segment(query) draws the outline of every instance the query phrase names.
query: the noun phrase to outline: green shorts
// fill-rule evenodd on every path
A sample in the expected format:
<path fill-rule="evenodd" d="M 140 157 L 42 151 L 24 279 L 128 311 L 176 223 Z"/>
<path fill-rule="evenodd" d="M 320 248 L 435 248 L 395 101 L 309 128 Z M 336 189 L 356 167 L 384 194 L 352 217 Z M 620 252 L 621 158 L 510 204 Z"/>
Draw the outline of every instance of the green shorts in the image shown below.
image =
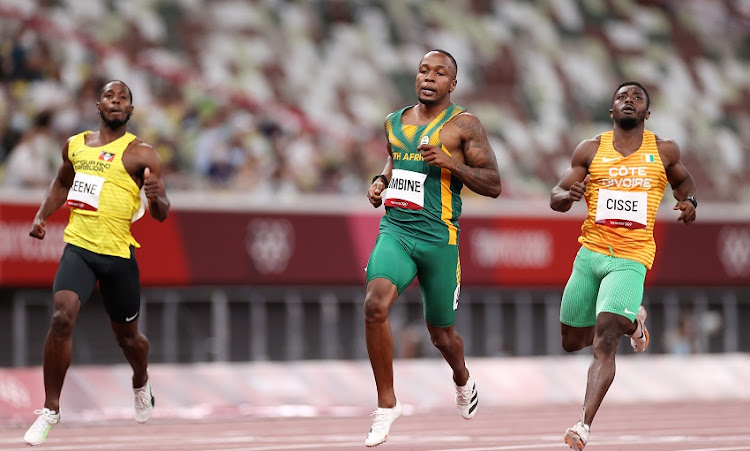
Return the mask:
<path fill-rule="evenodd" d="M 366 277 L 367 283 L 376 278 L 384 278 L 390 280 L 397 288 L 399 295 L 411 284 L 415 277 L 418 279 L 422 296 L 425 321 L 435 327 L 448 327 L 454 324 L 460 289 L 460 263 L 457 245 L 436 245 L 405 237 L 382 233 L 378 237 L 366 268 Z"/>
<path fill-rule="evenodd" d="M 574 262 L 572 274 L 566 285 L 562 298 L 560 316 L 561 323 L 574 327 L 586 327 L 595 325 L 597 315 L 602 312 L 615 313 L 634 321 L 642 301 L 647 268 L 638 262 L 592 251 L 582 246 L 578 252 Z"/>

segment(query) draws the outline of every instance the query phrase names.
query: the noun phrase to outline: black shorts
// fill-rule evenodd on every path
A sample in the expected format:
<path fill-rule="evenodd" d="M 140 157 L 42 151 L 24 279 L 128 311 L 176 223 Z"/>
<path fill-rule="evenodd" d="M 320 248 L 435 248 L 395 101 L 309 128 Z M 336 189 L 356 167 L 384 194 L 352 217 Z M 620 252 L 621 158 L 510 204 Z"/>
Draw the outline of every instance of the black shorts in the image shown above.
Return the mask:
<path fill-rule="evenodd" d="M 134 246 L 130 247 L 131 257 L 128 259 L 95 253 L 71 244 L 67 244 L 62 255 L 53 286 L 53 293 L 63 290 L 68 290 L 77 293 L 83 304 L 90 298 L 98 280 L 104 306 L 110 319 L 116 322 L 127 323 L 136 319 L 140 309 L 140 289 L 139 270 L 135 255 Z"/>

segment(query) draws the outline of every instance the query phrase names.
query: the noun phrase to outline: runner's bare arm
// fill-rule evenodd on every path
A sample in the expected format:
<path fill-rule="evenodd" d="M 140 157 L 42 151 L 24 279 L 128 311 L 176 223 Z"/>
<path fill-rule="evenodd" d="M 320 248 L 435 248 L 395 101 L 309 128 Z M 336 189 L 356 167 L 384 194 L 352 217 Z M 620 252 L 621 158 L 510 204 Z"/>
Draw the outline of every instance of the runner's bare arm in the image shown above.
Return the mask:
<path fill-rule="evenodd" d="M 682 221 L 686 224 L 690 224 L 696 220 L 696 210 L 692 202 L 686 200 L 688 196 L 694 195 L 696 187 L 695 181 L 681 160 L 679 147 L 674 141 L 657 139 L 657 143 L 660 156 L 664 162 L 667 178 L 673 190 L 674 198 L 678 201 L 673 209 L 682 211 L 677 220 Z"/>
<path fill-rule="evenodd" d="M 382 204 L 382 192 L 386 187 L 382 178 L 376 178 L 368 189 L 367 197 L 371 204 L 376 208 Z M 393 164 L 392 149 L 389 140 L 388 142 L 387 129 L 386 131 L 386 139 L 388 156 L 384 167 L 381 173 L 390 181 L 392 177 Z"/>
<path fill-rule="evenodd" d="M 583 140 L 575 149 L 571 161 L 571 165 L 565 172 L 556 186 L 552 188 L 550 199 L 550 206 L 554 211 L 565 212 L 569 210 L 574 202 L 578 201 L 583 198 L 589 180 L 588 169 L 599 145 L 599 139 Z"/>
<path fill-rule="evenodd" d="M 424 161 L 431 165 L 447 169 L 467 187 L 478 194 L 490 197 L 496 198 L 501 194 L 502 188 L 501 179 L 495 154 L 490 145 L 484 128 L 477 117 L 469 113 L 464 112 L 455 117 L 451 122 L 457 128 L 463 153 L 465 164 L 447 154 L 436 146 L 432 146 L 428 144 L 422 144 L 418 148 L 422 153 Z"/>
<path fill-rule="evenodd" d="M 151 145 L 141 142 L 133 148 L 133 154 L 136 158 L 137 166 L 137 173 L 143 182 L 143 186 L 144 192 L 149 203 L 149 211 L 151 216 L 158 221 L 163 221 L 167 218 L 170 205 L 163 182 L 161 178 L 162 167 L 158 155 Z"/>
<path fill-rule="evenodd" d="M 52 181 L 43 199 L 39 209 L 34 218 L 29 235 L 39 239 L 43 239 L 46 232 L 44 228 L 46 224 L 46 219 L 65 203 L 70 187 L 72 186 L 75 175 L 75 170 L 68 156 L 70 138 L 63 147 L 62 152 L 62 162 L 55 177 Z"/>

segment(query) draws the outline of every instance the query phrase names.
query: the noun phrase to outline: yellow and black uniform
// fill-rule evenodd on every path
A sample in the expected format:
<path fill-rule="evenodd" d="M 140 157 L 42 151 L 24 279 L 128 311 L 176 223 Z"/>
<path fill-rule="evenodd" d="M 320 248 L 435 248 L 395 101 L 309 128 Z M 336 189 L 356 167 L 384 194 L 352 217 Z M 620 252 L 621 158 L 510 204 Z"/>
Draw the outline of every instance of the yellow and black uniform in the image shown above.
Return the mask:
<path fill-rule="evenodd" d="M 461 269 L 458 249 L 459 219 L 462 204 L 460 194 L 463 184 L 446 169 L 431 166 L 423 160 L 421 152 L 416 148 L 423 143 L 437 146 L 450 155 L 449 151 L 440 140 L 440 132 L 443 126 L 466 109 L 452 103 L 428 124 L 418 126 L 402 123 L 402 115 L 409 107 L 404 108 L 389 115 L 386 120 L 386 129 L 393 156 L 393 169 L 391 179 L 383 196 L 386 213 L 380 221 L 380 232 L 366 268 L 367 283 L 376 278 L 386 278 L 394 284 L 400 294 L 417 276 L 422 294 L 425 320 L 431 325 L 437 327 L 448 327 L 455 322 L 461 278 Z"/>
<path fill-rule="evenodd" d="M 590 180 L 586 188 L 585 197 L 588 207 L 588 214 L 582 226 L 579 241 L 582 245 L 575 259 L 573 271 L 563 294 L 560 318 L 562 323 L 577 327 L 594 326 L 597 314 L 603 311 L 619 314 L 634 320 L 641 303 L 646 272 L 653 265 L 656 249 L 653 233 L 656 214 L 667 184 L 666 172 L 658 151 L 654 132 L 644 131 L 641 146 L 632 154 L 624 156 L 615 149 L 613 143 L 613 131 L 600 134 L 600 144 L 589 168 Z"/>
<path fill-rule="evenodd" d="M 53 286 L 53 291 L 69 290 L 76 292 L 82 302 L 87 302 L 98 280 L 104 305 L 111 320 L 119 322 L 130 322 L 137 317 L 140 306 L 140 293 L 139 272 L 134 249 L 140 246 L 132 236 L 130 230 L 131 222 L 141 206 L 140 189 L 125 168 L 122 161 L 124 151 L 136 137 L 129 133 L 104 146 L 90 147 L 85 144 L 85 135 L 92 132 L 84 132 L 73 137 L 69 143 L 68 156 L 75 170 L 74 182 L 68 193 L 67 204 L 71 209 L 69 221 L 64 233 L 64 241 L 68 243 L 63 253 Z"/>
<path fill-rule="evenodd" d="M 68 156 L 76 172 L 76 180 L 68 198 L 68 204 L 71 208 L 69 223 L 65 230 L 64 241 L 99 254 L 116 256 L 126 258 L 130 258 L 130 246 L 141 247 L 130 233 L 131 221 L 140 205 L 140 189 L 122 164 L 122 157 L 125 149 L 137 137 L 129 133 L 104 146 L 96 147 L 85 146 L 84 138 L 89 132 L 83 132 L 73 137 L 69 144 Z M 72 195 L 77 191 L 82 193 L 80 197 L 89 194 L 88 198 L 76 199 Z"/>

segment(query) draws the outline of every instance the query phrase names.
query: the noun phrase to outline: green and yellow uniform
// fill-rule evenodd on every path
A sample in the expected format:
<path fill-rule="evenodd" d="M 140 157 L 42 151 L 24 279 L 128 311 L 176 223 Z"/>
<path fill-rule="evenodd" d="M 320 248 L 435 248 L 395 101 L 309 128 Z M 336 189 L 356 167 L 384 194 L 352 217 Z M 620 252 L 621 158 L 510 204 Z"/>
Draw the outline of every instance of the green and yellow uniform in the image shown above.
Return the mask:
<path fill-rule="evenodd" d="M 460 192 L 463 184 L 446 169 L 431 166 L 423 160 L 421 152 L 416 149 L 423 142 L 437 146 L 450 155 L 449 151 L 440 140 L 439 134 L 445 124 L 466 109 L 452 103 L 428 124 L 419 126 L 402 123 L 402 115 L 410 106 L 395 112 L 386 117 L 386 129 L 392 152 L 393 170 L 389 185 L 383 196 L 386 213 L 381 220 L 379 237 L 367 265 L 367 282 L 378 277 L 386 278 L 395 284 L 400 294 L 417 276 L 422 293 L 425 317 L 429 324 L 438 327 L 448 327 L 454 323 L 460 288 L 460 262 L 458 252 L 459 217 L 461 213 L 461 204 Z"/>

